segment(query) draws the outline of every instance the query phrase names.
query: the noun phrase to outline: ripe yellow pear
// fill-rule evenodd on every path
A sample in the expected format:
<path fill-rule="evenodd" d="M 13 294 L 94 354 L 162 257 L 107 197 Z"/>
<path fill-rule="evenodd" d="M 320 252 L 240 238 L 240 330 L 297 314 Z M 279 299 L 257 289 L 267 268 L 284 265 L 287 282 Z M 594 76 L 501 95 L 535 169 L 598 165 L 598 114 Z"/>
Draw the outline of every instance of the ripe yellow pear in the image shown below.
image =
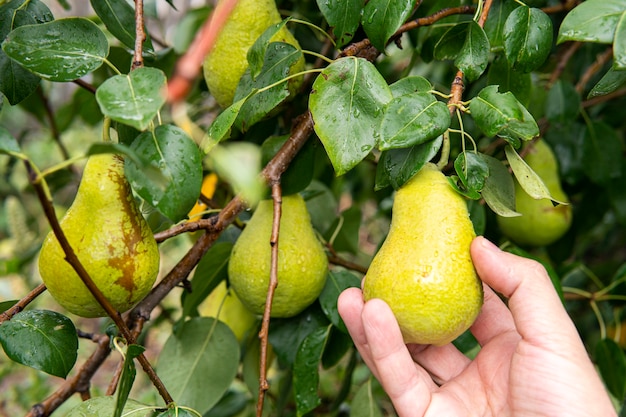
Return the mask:
<path fill-rule="evenodd" d="M 328 262 L 323 247 L 315 235 L 304 200 L 299 194 L 283 196 L 278 249 L 278 285 L 275 291 L 272 306 L 272 317 L 292 317 L 299 313 L 315 301 L 324 287 L 327 274 Z M 271 249 L 270 242 L 273 217 L 273 200 L 263 200 L 259 204 L 245 228 L 234 245 L 228 267 L 229 281 L 232 288 L 245 306 L 255 314 L 263 315 L 270 278 Z"/>
<path fill-rule="evenodd" d="M 235 293 L 227 288 L 226 281 L 222 281 L 197 308 L 201 316 L 210 317 L 214 317 L 225 323 L 233 332 L 239 342 L 242 342 L 247 333 L 253 326 L 256 322 L 256 316 L 249 311 L 241 302 Z"/>
<path fill-rule="evenodd" d="M 233 101 L 238 83 L 248 67 L 247 52 L 262 33 L 272 25 L 279 23 L 282 19 L 276 7 L 274 0 L 239 0 L 220 33 L 212 49 L 205 59 L 203 66 L 205 80 L 211 93 L 222 108 L 230 106 Z M 300 45 L 284 25 L 271 39 L 272 42 L 285 42 L 301 50 Z M 302 77 L 297 77 L 289 81 L 289 91 L 293 92 L 298 89 L 302 81 Z M 292 74 L 304 70 L 304 60 L 302 57 L 291 69 Z"/>
<path fill-rule="evenodd" d="M 75 200 L 60 222 L 61 227 L 77 257 L 94 282 L 116 310 L 124 312 L 146 296 L 151 289 L 158 273 L 160 257 L 156 242 L 150 229 L 136 205 L 129 185 L 124 176 L 124 163 L 121 157 L 109 153 L 90 157 L 85 167 Z M 97 317 L 107 315 L 71 266 L 65 259 L 65 255 L 54 233 L 50 232 L 46 238 L 41 249 L 38 263 L 41 276 L 48 290 L 60 305 L 74 314 L 85 317 Z"/>
<path fill-rule="evenodd" d="M 534 199 L 527 194 L 515 179 L 516 211 L 522 215 L 517 217 L 497 217 L 498 223 L 503 234 L 518 244 L 526 246 L 542 246 L 551 244 L 564 235 L 570 227 L 572 219 L 572 209 L 570 204 L 560 204 L 555 207 L 550 199 Z M 543 140 L 539 140 L 528 145 L 528 152 L 525 157 L 526 162 L 539 176 L 543 181 L 552 197 L 557 200 L 566 203 L 570 201 L 561 186 L 556 158 L 547 143 Z"/>
<path fill-rule="evenodd" d="M 392 220 L 388 236 L 369 266 L 363 285 L 364 300 L 376 298 L 384 300 L 391 308 L 399 324 L 405 343 L 442 345 L 449 343 L 471 326 L 481 309 L 483 298 L 482 284 L 475 271 L 470 255 L 470 245 L 475 236 L 465 200 L 451 188 L 444 175 L 434 164 L 428 163 L 396 193 L 392 211 Z"/>

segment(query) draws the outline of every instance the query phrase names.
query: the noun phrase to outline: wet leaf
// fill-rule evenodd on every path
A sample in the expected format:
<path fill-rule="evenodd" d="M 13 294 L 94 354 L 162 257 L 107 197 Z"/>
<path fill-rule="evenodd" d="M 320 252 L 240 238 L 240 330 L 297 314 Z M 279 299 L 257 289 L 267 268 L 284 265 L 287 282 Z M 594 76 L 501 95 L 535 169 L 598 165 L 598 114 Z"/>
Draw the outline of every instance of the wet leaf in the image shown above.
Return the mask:
<path fill-rule="evenodd" d="M 613 43 L 617 25 L 623 14 L 626 6 L 626 1 L 622 0 L 587 0 L 577 6 L 568 13 L 559 28 L 557 43 L 561 43 L 568 41 L 595 42 L 609 44 Z"/>
<path fill-rule="evenodd" d="M 551 51 L 553 38 L 552 23 L 549 17 L 540 9 L 523 6 L 517 8 L 511 12 L 506 21 L 504 29 L 504 47 L 508 62 L 516 69 L 522 72 L 530 72 L 540 67 L 544 62 Z"/>
<path fill-rule="evenodd" d="M 481 194 L 488 206 L 497 214 L 504 217 L 510 217 L 521 216 L 515 210 L 515 193 L 513 177 L 501 161 L 487 155 L 480 154 L 483 159 L 489 168 L 489 177 L 487 177 Z"/>
<path fill-rule="evenodd" d="M 361 16 L 361 12 L 365 4 L 365 0 L 316 0 L 317 5 L 328 23 L 333 29 L 333 33 L 336 38 L 336 46 L 339 48 L 347 44 L 353 37 L 360 23 Z"/>
<path fill-rule="evenodd" d="M 0 326 L 0 342 L 7 356 L 13 361 L 61 378 L 65 378 L 77 360 L 78 339 L 74 325 L 70 319 L 56 312 L 44 310 L 27 310 L 17 314 Z"/>
<path fill-rule="evenodd" d="M 136 32 L 135 25 L 135 9 L 125 0 L 90 0 L 90 3 L 96 13 L 105 25 L 109 32 L 119 40 L 127 47 L 133 51 L 135 47 Z M 144 51 L 154 55 L 154 51 L 150 37 L 146 30 L 146 39 L 143 44 Z"/>
<path fill-rule="evenodd" d="M 105 35 L 91 19 L 72 17 L 34 25 L 21 26 L 9 33 L 2 45 L 2 49 L 8 56 L 33 73 L 45 79 L 60 82 L 73 81 L 93 71 L 101 66 L 109 51 L 109 46 Z"/>
<path fill-rule="evenodd" d="M 108 79 L 97 88 L 96 98 L 103 114 L 118 122 L 126 124 L 141 131 L 147 128 L 159 111 L 165 102 L 165 97 L 163 93 L 166 83 L 165 74 L 159 69 L 147 67 L 143 67 L 132 71 L 127 75 L 117 75 Z"/>
<path fill-rule="evenodd" d="M 337 175 L 345 174 L 367 156 L 376 145 L 379 135 L 379 128 L 384 114 L 383 108 L 392 98 L 391 92 L 386 82 L 373 64 L 363 58 L 347 57 L 335 61 L 330 65 L 316 78 L 309 99 L 309 106 L 315 125 L 315 131 L 323 144 Z"/>
<path fill-rule="evenodd" d="M 332 326 L 327 326 L 318 328 L 311 333 L 305 338 L 300 346 L 296 355 L 294 367 L 294 392 L 298 416 L 303 416 L 311 411 L 322 402 L 318 394 L 319 375 L 318 370 L 324 349 L 329 337 Z"/>
<path fill-rule="evenodd" d="M 372 44 L 375 47 L 380 51 L 384 51 L 387 42 L 390 38 L 408 17 L 413 10 L 416 0 L 369 0 L 363 9 L 362 25 Z"/>

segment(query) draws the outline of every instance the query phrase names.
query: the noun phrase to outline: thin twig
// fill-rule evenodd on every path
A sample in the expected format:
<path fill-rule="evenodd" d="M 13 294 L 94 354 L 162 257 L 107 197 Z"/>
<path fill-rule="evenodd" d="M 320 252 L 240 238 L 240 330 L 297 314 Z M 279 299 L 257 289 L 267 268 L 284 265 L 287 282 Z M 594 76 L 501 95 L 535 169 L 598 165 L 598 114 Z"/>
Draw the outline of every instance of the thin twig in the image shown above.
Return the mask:
<path fill-rule="evenodd" d="M 15 315 L 21 311 L 41 294 L 46 290 L 45 284 L 41 283 L 36 288 L 29 292 L 26 296 L 21 299 L 14 305 L 10 308 L 0 314 L 0 324 L 11 319 Z"/>
<path fill-rule="evenodd" d="M 626 95 L 626 87 L 621 89 L 614 91 L 608 94 L 591 98 L 582 102 L 582 106 L 585 108 L 593 106 L 613 99 L 619 97 Z"/>
<path fill-rule="evenodd" d="M 143 56 L 143 44 L 147 37 L 144 28 L 144 21 L 143 0 L 135 0 L 135 31 L 136 35 L 135 37 L 134 56 L 132 65 L 131 70 L 143 67 L 144 63 Z"/>
<path fill-rule="evenodd" d="M 273 203 L 273 217 L 272 230 L 270 239 L 271 251 L 270 278 L 266 298 L 265 308 L 262 320 L 261 329 L 258 336 L 260 340 L 260 367 L 259 388 L 257 404 L 257 417 L 262 417 L 265 394 L 269 388 L 269 384 L 266 377 L 267 371 L 268 338 L 272 304 L 276 287 L 278 286 L 278 265 L 279 243 L 280 221 L 282 213 L 282 191 L 279 181 L 274 181 L 271 186 Z"/>
<path fill-rule="evenodd" d="M 587 68 L 576 85 L 576 91 L 580 94 L 582 94 L 587 84 L 592 77 L 605 66 L 605 65 L 613 56 L 613 50 L 612 45 L 602 53 L 597 56 L 595 62 Z"/>
<path fill-rule="evenodd" d="M 547 90 L 559 79 L 566 67 L 572 57 L 578 49 L 582 46 L 582 42 L 571 42 L 570 44 L 560 58 L 546 86 Z"/>

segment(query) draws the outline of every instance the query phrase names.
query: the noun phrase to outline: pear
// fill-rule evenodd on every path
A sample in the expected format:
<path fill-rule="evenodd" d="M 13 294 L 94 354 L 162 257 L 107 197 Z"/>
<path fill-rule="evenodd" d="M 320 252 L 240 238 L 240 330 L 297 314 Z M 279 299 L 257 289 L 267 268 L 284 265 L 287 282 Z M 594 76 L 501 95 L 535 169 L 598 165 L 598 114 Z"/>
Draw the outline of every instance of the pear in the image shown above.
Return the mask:
<path fill-rule="evenodd" d="M 129 185 L 124 176 L 124 163 L 120 156 L 109 154 L 92 155 L 87 163 L 74 201 L 60 222 L 61 227 L 71 247 L 94 282 L 115 309 L 120 312 L 126 311 L 147 295 L 155 281 L 159 268 L 160 257 L 156 242 L 148 225 L 137 207 Z M 65 259 L 65 255 L 54 233 L 50 232 L 45 239 L 40 252 L 38 264 L 42 279 L 53 298 L 68 311 L 83 317 L 97 317 L 107 315 L 71 266 Z"/>
<path fill-rule="evenodd" d="M 233 332 L 239 342 L 242 342 L 247 334 L 257 321 L 256 316 L 249 311 L 238 298 L 234 291 L 228 289 L 226 281 L 222 281 L 198 307 L 200 315 L 206 317 L 215 317 L 227 325 Z"/>
<path fill-rule="evenodd" d="M 419 172 L 397 191 L 392 208 L 392 220 L 387 238 L 371 262 L 364 280 L 363 291 L 365 301 L 375 298 L 382 299 L 389 305 L 397 320 L 406 343 L 444 345 L 455 339 L 473 323 L 481 308 L 483 300 L 482 284 L 475 271 L 470 255 L 470 245 L 475 236 L 465 200 L 451 188 L 444 174 L 433 163 L 426 163 Z"/>
<path fill-rule="evenodd" d="M 295 316 L 315 301 L 324 287 L 328 268 L 328 262 L 324 249 L 315 234 L 304 200 L 299 194 L 283 196 L 278 247 L 278 285 L 275 291 L 272 305 L 271 316 L 283 318 Z M 260 315 L 264 312 L 270 277 L 271 249 L 270 241 L 273 218 L 273 200 L 262 200 L 234 245 L 228 267 L 229 282 L 242 303 L 253 313 Z"/>
<path fill-rule="evenodd" d="M 497 221 L 502 233 L 517 244 L 525 246 L 544 246 L 553 243 L 565 234 L 571 225 L 572 219 L 572 210 L 571 205 L 567 204 L 554 205 L 550 199 L 534 199 L 527 194 L 515 179 L 516 211 L 522 215 L 517 217 L 497 217 Z M 543 140 L 539 140 L 531 144 L 527 144 L 528 152 L 525 157 L 525 161 L 537 174 L 543 181 L 553 198 L 561 202 L 568 203 L 569 199 L 561 187 L 557 161 L 549 145 Z"/>
<path fill-rule="evenodd" d="M 203 66 L 204 77 L 210 92 L 222 108 L 226 108 L 232 104 L 238 83 L 248 67 L 247 54 L 249 49 L 263 32 L 272 25 L 279 23 L 282 19 L 276 7 L 274 0 L 239 0 L 237 4 L 220 32 L 212 49 L 205 59 Z M 284 25 L 271 39 L 271 42 L 282 42 L 290 44 L 298 49 L 301 49 L 298 42 Z M 302 77 L 297 77 L 289 81 L 289 91 L 293 93 L 298 89 L 302 81 Z M 303 57 L 291 69 L 291 73 L 301 72 L 305 65 Z"/>

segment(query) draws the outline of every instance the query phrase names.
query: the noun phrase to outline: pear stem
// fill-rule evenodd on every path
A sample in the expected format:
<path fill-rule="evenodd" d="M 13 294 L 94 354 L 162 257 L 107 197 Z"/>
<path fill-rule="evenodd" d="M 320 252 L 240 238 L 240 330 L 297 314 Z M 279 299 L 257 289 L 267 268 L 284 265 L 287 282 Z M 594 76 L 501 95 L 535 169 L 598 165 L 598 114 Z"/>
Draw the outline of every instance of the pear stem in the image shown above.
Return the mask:
<path fill-rule="evenodd" d="M 34 188 L 42 206 L 45 215 L 59 243 L 65 254 L 65 259 L 72 267 L 97 301 L 115 323 L 123 337 L 126 339 L 128 344 L 135 343 L 135 339 L 118 311 L 116 311 L 94 282 L 76 255 L 65 235 L 56 216 L 52 201 L 48 198 L 36 169 L 34 169 L 30 160 L 24 160 L 30 183 Z M 145 356 L 141 354 L 137 358 L 145 371 L 167 404 L 173 402 L 173 400 L 160 379 Z"/>

